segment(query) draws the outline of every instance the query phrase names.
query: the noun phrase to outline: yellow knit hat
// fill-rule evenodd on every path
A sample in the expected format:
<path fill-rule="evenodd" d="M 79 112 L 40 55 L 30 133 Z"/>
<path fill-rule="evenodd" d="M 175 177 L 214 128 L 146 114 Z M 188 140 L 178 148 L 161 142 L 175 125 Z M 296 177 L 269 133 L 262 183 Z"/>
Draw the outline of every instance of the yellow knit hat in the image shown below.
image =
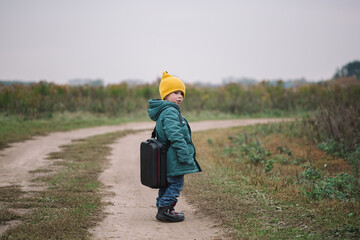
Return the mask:
<path fill-rule="evenodd" d="M 164 100 L 165 97 L 171 93 L 176 91 L 180 91 L 183 92 L 185 99 L 185 86 L 183 82 L 178 78 L 171 75 L 166 72 L 168 71 L 164 71 L 163 74 L 160 84 L 159 89 L 160 94 L 162 99 Z"/>

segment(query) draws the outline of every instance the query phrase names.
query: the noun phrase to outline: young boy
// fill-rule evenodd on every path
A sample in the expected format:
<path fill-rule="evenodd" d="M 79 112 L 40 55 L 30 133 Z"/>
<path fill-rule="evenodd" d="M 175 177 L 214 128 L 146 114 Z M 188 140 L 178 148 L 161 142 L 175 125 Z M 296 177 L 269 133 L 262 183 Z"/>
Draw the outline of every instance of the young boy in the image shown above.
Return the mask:
<path fill-rule="evenodd" d="M 182 221 L 186 218 L 182 212 L 175 212 L 174 208 L 178 200 L 177 200 L 184 185 L 184 174 L 192 173 L 202 171 L 195 157 L 195 149 L 191 137 L 191 131 L 187 121 L 182 115 L 179 107 L 185 96 L 185 85 L 180 79 L 171 75 L 164 71 L 159 88 L 161 99 L 153 99 L 149 100 L 149 104 L 148 113 L 150 118 L 156 122 L 156 135 L 159 141 L 163 143 L 171 143 L 167 153 L 167 186 L 159 189 L 158 196 L 156 200 L 156 205 L 158 209 L 156 217 L 159 221 L 172 222 L 178 222 Z"/>

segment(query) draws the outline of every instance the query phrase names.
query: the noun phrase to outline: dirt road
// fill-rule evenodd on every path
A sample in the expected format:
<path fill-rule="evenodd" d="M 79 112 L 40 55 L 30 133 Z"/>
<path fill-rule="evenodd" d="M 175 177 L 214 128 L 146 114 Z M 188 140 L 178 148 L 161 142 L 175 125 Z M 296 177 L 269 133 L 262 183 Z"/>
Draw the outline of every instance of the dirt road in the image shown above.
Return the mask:
<path fill-rule="evenodd" d="M 216 227 L 216 222 L 196 213 L 195 209 L 188 204 L 182 196 L 176 209 L 185 212 L 186 218 L 184 222 L 172 224 L 166 224 L 156 221 L 155 217 L 156 209 L 154 205 L 157 191 L 140 185 L 139 166 L 139 143 L 149 137 L 149 129 L 120 139 L 111 145 L 112 151 L 110 158 L 110 164 L 100 177 L 101 181 L 107 186 L 107 190 L 113 193 L 105 200 L 113 203 L 106 207 L 107 217 L 95 228 L 90 230 L 95 239 L 204 239 L 222 239 L 221 230 Z M 71 143 L 71 140 L 85 138 L 92 136 L 126 129 L 143 130 L 153 128 L 154 122 L 142 122 L 125 124 L 117 126 L 109 126 L 54 133 L 23 142 L 13 144 L 7 149 L 0 151 L 0 186 L 20 185 L 24 191 L 30 190 L 32 186 L 30 181 L 33 175 L 30 171 L 48 167 L 50 163 L 45 159 L 49 153 L 59 151 L 59 146 Z M 192 131 L 198 131 L 216 128 L 223 128 L 235 126 L 241 126 L 253 124 L 280 121 L 279 119 L 244 119 L 238 120 L 204 121 L 191 123 Z"/>

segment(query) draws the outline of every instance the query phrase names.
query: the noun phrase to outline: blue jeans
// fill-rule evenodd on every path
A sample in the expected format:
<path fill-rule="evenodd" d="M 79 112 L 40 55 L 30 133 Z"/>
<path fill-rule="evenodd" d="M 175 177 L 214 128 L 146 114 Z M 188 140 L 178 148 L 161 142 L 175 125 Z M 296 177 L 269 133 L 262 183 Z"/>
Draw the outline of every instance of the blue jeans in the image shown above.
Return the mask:
<path fill-rule="evenodd" d="M 167 177 L 167 186 L 159 189 L 156 204 L 157 207 L 161 207 L 170 206 L 178 201 L 177 199 L 180 195 L 180 191 L 183 189 L 184 183 L 184 175 L 179 175 L 181 176 Z"/>

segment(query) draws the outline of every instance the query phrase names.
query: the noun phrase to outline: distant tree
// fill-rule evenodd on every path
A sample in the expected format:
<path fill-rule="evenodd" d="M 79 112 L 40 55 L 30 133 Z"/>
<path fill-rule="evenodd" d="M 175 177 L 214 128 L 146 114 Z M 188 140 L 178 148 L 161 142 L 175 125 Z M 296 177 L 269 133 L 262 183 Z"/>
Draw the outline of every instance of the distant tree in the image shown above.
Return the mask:
<path fill-rule="evenodd" d="M 356 77 L 359 81 L 360 79 L 360 61 L 355 60 L 355 61 L 349 63 L 345 65 L 335 73 L 334 78 L 337 79 L 341 77 Z"/>
<path fill-rule="evenodd" d="M 102 86 L 104 85 L 104 81 L 101 79 L 90 79 L 84 78 L 86 79 L 75 78 L 77 79 L 72 79 L 68 80 L 68 84 L 71 86 L 84 86 L 84 85 L 96 87 L 97 86 Z"/>

